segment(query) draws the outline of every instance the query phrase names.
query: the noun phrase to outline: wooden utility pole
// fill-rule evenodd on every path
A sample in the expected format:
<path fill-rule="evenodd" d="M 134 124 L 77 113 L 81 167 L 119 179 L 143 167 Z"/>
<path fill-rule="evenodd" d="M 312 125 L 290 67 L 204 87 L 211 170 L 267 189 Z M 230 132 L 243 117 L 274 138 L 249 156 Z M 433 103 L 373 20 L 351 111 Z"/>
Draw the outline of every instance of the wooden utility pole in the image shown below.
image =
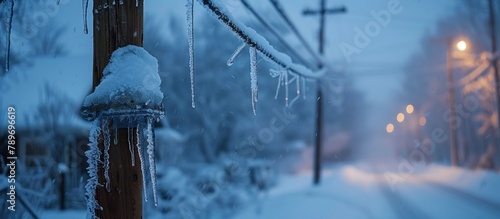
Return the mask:
<path fill-rule="evenodd" d="M 454 107 L 455 103 L 455 86 L 453 76 L 453 71 L 452 48 L 454 47 L 452 38 L 448 38 L 446 44 L 447 42 L 447 54 L 446 59 L 447 57 L 448 89 L 448 93 L 450 112 L 450 148 L 451 166 L 458 166 L 457 140 L 457 130 L 458 128 L 456 122 L 456 112 Z"/>
<path fill-rule="evenodd" d="M 497 102 L 497 122 L 499 126 L 500 127 L 500 77 L 498 67 L 498 59 L 496 56 L 497 49 L 496 36 L 496 27 L 494 9 L 494 5 L 493 0 L 489 0 L 489 22 L 491 38 L 491 46 L 492 46 L 491 50 L 493 59 L 492 60 L 492 65 L 494 72 L 495 87 L 495 91 Z M 500 133 L 498 135 L 498 149 L 500 149 Z M 500 128 L 499 129 L 498 133 L 499 132 L 500 132 Z"/>
<path fill-rule="evenodd" d="M 93 28 L 94 51 L 93 76 L 93 89 L 99 84 L 103 75 L 103 71 L 108 63 L 112 53 L 118 48 L 130 45 L 143 46 L 143 0 L 128 0 L 124 1 L 104 0 L 94 0 L 92 14 L 94 15 Z M 142 178 L 141 165 L 138 165 L 139 158 L 138 154 L 137 147 L 133 147 L 135 151 L 135 159 L 136 163 L 133 167 L 129 150 L 128 133 L 128 128 L 119 128 L 117 132 L 117 146 L 112 143 L 109 151 L 110 157 L 109 174 L 111 191 L 107 192 L 106 186 L 97 187 L 96 192 L 96 199 L 103 210 L 96 210 L 96 216 L 102 219 L 112 219 L 116 218 L 125 219 L 142 219 Z M 99 168 L 99 184 L 106 185 L 103 168 Z M 102 135 L 99 144 L 100 151 L 104 149 Z M 137 139 L 133 137 L 133 144 L 136 145 Z M 111 139 L 114 139 L 114 133 L 111 133 Z"/>
<path fill-rule="evenodd" d="M 314 173 L 313 184 L 317 186 L 320 182 L 321 170 L 321 155 L 322 131 L 323 109 L 323 96 L 320 81 L 318 78 L 317 83 L 317 103 L 316 110 L 317 108 L 316 127 L 316 140 L 314 156 Z M 320 55 L 324 55 L 324 42 L 325 18 L 327 14 L 344 13 L 346 12 L 346 8 L 344 7 L 328 9 L 326 7 L 326 0 L 321 0 L 319 10 L 304 10 L 302 15 L 320 15 L 319 40 L 319 51 Z M 321 61 L 318 67 L 323 68 L 322 62 Z"/>

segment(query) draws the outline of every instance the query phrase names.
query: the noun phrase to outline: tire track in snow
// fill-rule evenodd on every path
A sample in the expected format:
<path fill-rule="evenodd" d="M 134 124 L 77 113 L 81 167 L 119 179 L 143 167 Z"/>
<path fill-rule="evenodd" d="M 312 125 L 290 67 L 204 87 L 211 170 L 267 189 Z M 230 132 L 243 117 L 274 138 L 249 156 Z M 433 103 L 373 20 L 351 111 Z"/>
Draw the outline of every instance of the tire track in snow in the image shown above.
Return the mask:
<path fill-rule="evenodd" d="M 412 204 L 407 200 L 404 199 L 401 194 L 399 194 L 396 190 L 392 190 L 387 184 L 383 174 L 377 174 L 383 172 L 379 170 L 374 166 L 370 168 L 376 173 L 377 173 L 376 178 L 376 185 L 379 189 L 381 191 L 382 195 L 390 206 L 391 206 L 395 213 L 397 218 L 403 218 L 408 219 L 412 218 L 419 219 L 423 218 L 428 219 L 432 219 L 435 218 L 426 213 L 421 209 Z"/>

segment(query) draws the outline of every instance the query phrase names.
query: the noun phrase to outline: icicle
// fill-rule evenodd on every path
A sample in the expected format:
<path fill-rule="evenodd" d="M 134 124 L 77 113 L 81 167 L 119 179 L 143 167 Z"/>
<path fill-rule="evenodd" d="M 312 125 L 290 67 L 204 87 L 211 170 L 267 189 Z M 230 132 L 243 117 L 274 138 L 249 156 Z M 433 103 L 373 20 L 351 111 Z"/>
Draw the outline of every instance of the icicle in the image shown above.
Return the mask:
<path fill-rule="evenodd" d="M 85 152 L 87 158 L 88 165 L 87 170 L 89 178 L 85 187 L 86 192 L 85 193 L 86 198 L 87 202 L 87 212 L 89 212 L 89 218 L 95 219 L 96 217 L 95 213 L 97 208 L 98 209 L 102 210 L 102 208 L 97 202 L 95 197 L 96 191 L 97 186 L 101 186 L 98 181 L 98 162 L 101 156 L 101 153 L 98 146 L 98 139 L 101 132 L 99 120 L 95 120 L 92 125 L 89 135 L 89 150 Z"/>
<path fill-rule="evenodd" d="M 88 34 L 87 16 L 88 6 L 88 4 L 89 0 L 82 0 L 83 13 L 84 27 L 84 34 Z"/>
<path fill-rule="evenodd" d="M 134 142 L 133 135 L 134 137 L 133 129 L 131 129 L 129 128 L 128 132 L 129 146 L 129 150 L 131 157 L 131 165 L 134 166 L 135 166 L 135 157 L 134 144 L 133 140 Z M 138 135 L 136 140 L 140 139 Z"/>
<path fill-rule="evenodd" d="M 187 0 L 187 5 L 186 3 L 187 10 L 186 14 L 187 22 L 188 41 L 189 47 L 189 67 L 190 71 L 191 91 L 192 107 L 195 108 L 195 98 L 194 77 L 194 30 L 193 32 L 194 24 L 193 14 L 194 10 L 194 0 Z"/>
<path fill-rule="evenodd" d="M 303 98 L 305 101 L 306 97 L 306 80 L 303 76 L 302 79 L 302 88 Z"/>
<path fill-rule="evenodd" d="M 14 4 L 15 0 L 11 0 L 10 11 L 9 16 L 6 23 L 7 32 L 6 39 L 7 46 L 6 47 L 6 51 L 5 70 L 6 72 L 9 71 L 10 65 L 10 57 L 11 39 L 12 24 L 14 13 Z"/>
<path fill-rule="evenodd" d="M 239 46 L 237 48 L 233 53 L 229 59 L 228 58 L 227 64 L 228 66 L 232 66 L 234 62 L 235 59 L 246 46 L 247 45 L 245 42 L 243 43 Z"/>
<path fill-rule="evenodd" d="M 139 7 L 139 0 L 136 0 L 135 6 L 138 7 Z"/>
<path fill-rule="evenodd" d="M 153 132 L 152 125 L 153 121 L 152 118 L 148 118 L 147 123 L 147 141 L 148 145 L 147 146 L 147 150 L 149 161 L 149 167 L 151 180 L 153 191 L 154 203 L 156 207 L 158 204 L 156 193 L 156 177 L 155 156 L 155 152 L 153 136 Z"/>
<path fill-rule="evenodd" d="M 283 79 L 283 74 L 280 73 L 279 75 L 277 89 L 276 87 L 275 100 L 276 100 L 278 96 L 279 92 Z"/>
<path fill-rule="evenodd" d="M 119 4 L 122 5 L 124 4 L 124 0 L 119 0 Z"/>
<path fill-rule="evenodd" d="M 140 161 L 142 175 L 143 183 L 143 191 L 146 203 L 148 201 L 146 185 L 145 167 L 143 153 L 141 145 L 141 138 L 138 137 L 137 142 L 137 148 Z M 138 132 L 142 133 L 142 127 L 143 129 L 142 121 L 139 121 L 137 127 Z M 139 133 L 138 135 L 140 135 Z"/>
<path fill-rule="evenodd" d="M 116 0 L 113 0 L 112 3 L 112 5 L 116 5 Z"/>
<path fill-rule="evenodd" d="M 289 98 L 288 93 L 289 93 L 288 90 L 289 92 L 288 86 L 289 82 L 288 81 L 288 70 L 286 70 L 284 74 L 285 74 L 284 76 L 285 80 L 284 78 L 285 82 L 285 100 L 287 108 L 289 106 L 288 102 Z"/>
<path fill-rule="evenodd" d="M 104 175 L 106 182 L 105 186 L 106 186 L 107 191 L 110 192 L 110 183 L 109 172 L 109 168 L 110 160 L 109 162 L 110 157 L 109 153 L 110 145 L 110 140 L 109 123 L 108 125 L 109 121 L 107 119 L 103 121 L 103 126 L 104 146 Z"/>
<path fill-rule="evenodd" d="M 296 97 L 294 97 L 290 104 L 291 107 L 300 97 L 300 79 L 298 75 L 294 75 L 294 77 L 296 84 Z"/>
<path fill-rule="evenodd" d="M 251 85 L 252 103 L 252 107 L 254 115 L 256 115 L 256 110 L 255 103 L 257 102 L 258 98 L 258 84 L 257 65 L 257 57 L 256 50 L 254 47 L 250 47 L 249 51 L 250 55 L 250 69 Z"/>
<path fill-rule="evenodd" d="M 300 96 L 301 92 L 300 85 L 300 79 L 302 78 L 297 75 L 296 77 L 297 77 L 296 83 L 296 87 L 297 91 L 296 92 L 297 96 Z"/>

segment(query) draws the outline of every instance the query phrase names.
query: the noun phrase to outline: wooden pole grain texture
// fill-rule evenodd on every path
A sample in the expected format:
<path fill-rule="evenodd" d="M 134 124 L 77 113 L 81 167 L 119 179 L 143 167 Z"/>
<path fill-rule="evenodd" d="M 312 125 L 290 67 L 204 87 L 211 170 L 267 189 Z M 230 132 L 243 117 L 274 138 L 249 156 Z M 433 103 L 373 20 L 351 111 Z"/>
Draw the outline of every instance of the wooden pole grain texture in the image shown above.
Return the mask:
<path fill-rule="evenodd" d="M 103 210 L 96 210 L 96 216 L 102 219 L 142 219 L 142 190 L 143 182 L 137 147 L 134 147 L 135 153 L 135 166 L 132 166 L 131 156 L 129 151 L 128 128 L 119 128 L 117 132 L 117 144 L 115 145 L 113 141 L 115 132 L 111 131 L 111 145 L 109 150 L 110 158 L 109 172 L 110 184 L 110 191 L 108 192 L 106 188 L 103 168 L 99 168 L 99 182 L 103 187 L 97 187 L 96 196 L 97 201 Z M 138 4 L 136 8 L 136 0 L 93 0 L 93 9 L 88 11 L 93 15 L 93 26 L 94 57 L 93 58 L 93 90 L 99 84 L 103 75 L 103 71 L 108 63 L 112 53 L 118 48 L 129 45 L 143 46 L 143 0 L 137 0 Z M 137 138 L 135 137 L 136 129 L 131 129 L 133 136 L 133 143 L 136 144 Z M 99 146 L 100 150 L 104 148 L 101 135 Z M 113 130 L 113 124 L 110 124 L 110 130 Z"/>

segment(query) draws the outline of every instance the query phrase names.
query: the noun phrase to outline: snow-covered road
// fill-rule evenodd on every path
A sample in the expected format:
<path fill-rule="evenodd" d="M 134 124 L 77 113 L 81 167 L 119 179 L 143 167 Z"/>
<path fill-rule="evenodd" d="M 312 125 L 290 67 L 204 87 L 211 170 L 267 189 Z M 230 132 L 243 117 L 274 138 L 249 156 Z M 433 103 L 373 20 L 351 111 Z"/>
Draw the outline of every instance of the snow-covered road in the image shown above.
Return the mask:
<path fill-rule="evenodd" d="M 317 187 L 312 187 L 310 174 L 306 174 L 284 177 L 280 181 L 275 190 L 271 191 L 268 199 L 260 201 L 262 206 L 260 213 L 256 210 L 256 206 L 249 206 L 233 219 L 283 218 L 292 219 L 302 219 L 309 218 L 316 219 L 339 218 L 378 218 L 382 219 L 395 218 L 487 218 L 495 219 L 500 218 L 500 175 L 496 173 L 480 171 L 474 172 L 461 169 L 438 166 L 432 166 L 424 168 L 413 174 L 404 176 L 400 182 L 391 185 L 387 179 L 389 172 L 378 171 L 367 165 L 346 165 L 327 171 L 321 185 Z"/>

